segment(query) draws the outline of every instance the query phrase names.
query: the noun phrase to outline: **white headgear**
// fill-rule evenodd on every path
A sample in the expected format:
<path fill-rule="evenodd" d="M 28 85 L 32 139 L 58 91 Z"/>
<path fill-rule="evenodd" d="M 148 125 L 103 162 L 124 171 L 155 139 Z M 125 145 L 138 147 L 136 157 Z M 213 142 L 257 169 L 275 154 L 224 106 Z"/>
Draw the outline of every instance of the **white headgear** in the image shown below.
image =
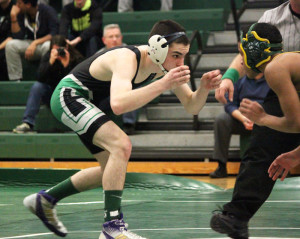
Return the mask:
<path fill-rule="evenodd" d="M 163 68 L 162 64 L 163 64 L 167 56 L 170 42 L 171 43 L 178 38 L 184 35 L 186 35 L 185 32 L 176 32 L 164 36 L 158 35 L 153 35 L 148 41 L 148 56 L 149 54 L 151 60 L 160 67 L 165 74 L 168 72 Z M 168 41 L 166 37 L 171 37 Z"/>

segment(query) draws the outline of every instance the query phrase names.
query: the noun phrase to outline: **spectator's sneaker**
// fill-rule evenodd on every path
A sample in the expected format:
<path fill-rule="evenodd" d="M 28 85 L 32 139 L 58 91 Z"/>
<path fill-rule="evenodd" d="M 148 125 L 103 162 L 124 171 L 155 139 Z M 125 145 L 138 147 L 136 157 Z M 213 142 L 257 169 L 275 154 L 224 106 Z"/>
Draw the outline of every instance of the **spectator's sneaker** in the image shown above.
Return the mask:
<path fill-rule="evenodd" d="M 67 230 L 59 219 L 57 218 L 55 206 L 57 202 L 57 200 L 48 194 L 43 190 L 38 193 L 34 194 L 32 194 L 26 197 L 23 202 L 24 206 L 26 207 L 42 221 L 46 227 L 57 235 L 63 237 L 64 237 L 68 234 Z"/>
<path fill-rule="evenodd" d="M 29 124 L 24 122 L 25 123 L 20 124 L 22 125 L 15 126 L 17 127 L 13 129 L 13 133 L 17 133 L 20 134 L 29 132 L 33 132 L 33 131 Z"/>
<path fill-rule="evenodd" d="M 249 238 L 248 227 L 248 221 L 243 221 L 238 219 L 232 214 L 222 211 L 217 212 L 219 213 L 214 213 L 214 214 L 211 219 L 210 223 L 210 227 L 215 231 L 223 234 L 227 234 L 230 238 L 239 239 L 247 239 Z"/>
<path fill-rule="evenodd" d="M 121 213 L 121 219 L 118 219 L 107 222 L 103 224 L 103 228 L 101 233 L 99 239 L 115 239 L 119 238 L 126 239 L 147 239 L 127 230 L 128 225 L 123 221 L 123 216 Z"/>

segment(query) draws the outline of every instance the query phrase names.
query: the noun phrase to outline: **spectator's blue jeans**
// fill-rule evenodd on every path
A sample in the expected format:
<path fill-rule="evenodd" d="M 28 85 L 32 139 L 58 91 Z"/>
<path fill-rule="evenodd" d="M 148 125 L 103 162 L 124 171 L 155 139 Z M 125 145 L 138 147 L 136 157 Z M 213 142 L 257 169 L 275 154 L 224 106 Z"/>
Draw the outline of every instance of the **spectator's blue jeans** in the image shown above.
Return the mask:
<path fill-rule="evenodd" d="M 53 93 L 53 88 L 49 85 L 45 83 L 40 82 L 36 81 L 32 86 L 27 100 L 26 109 L 23 116 L 23 122 L 30 123 L 33 127 L 35 124 L 35 118 L 39 111 L 41 103 L 45 103 L 45 104 L 49 105 L 52 93 Z"/>

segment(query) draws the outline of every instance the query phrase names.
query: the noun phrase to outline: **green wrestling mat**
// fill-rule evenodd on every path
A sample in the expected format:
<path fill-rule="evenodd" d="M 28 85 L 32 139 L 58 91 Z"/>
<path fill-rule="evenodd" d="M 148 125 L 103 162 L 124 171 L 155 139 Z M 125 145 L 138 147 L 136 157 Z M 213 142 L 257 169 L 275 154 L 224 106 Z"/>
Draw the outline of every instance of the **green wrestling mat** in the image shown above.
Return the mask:
<path fill-rule="evenodd" d="M 123 209 L 125 222 L 129 224 L 129 229 L 142 236 L 154 239 L 167 239 L 226 238 L 225 236 L 214 232 L 209 227 L 211 212 L 216 209 L 218 205 L 222 205 L 231 199 L 232 190 L 224 190 L 216 186 L 194 180 L 167 175 L 128 173 L 123 196 Z M 22 201 L 25 196 L 45 188 L 73 174 L 75 170 L 60 170 L 0 169 L 0 239 L 29 238 L 45 239 L 60 238 L 53 234 L 32 214 L 23 206 Z M 300 177 L 286 179 L 284 182 L 278 182 L 268 200 L 250 222 L 250 233 L 253 239 L 274 238 L 300 238 Z M 61 201 L 57 207 L 58 215 L 68 229 L 69 233 L 67 238 L 74 239 L 98 239 L 103 221 L 103 196 L 102 189 L 96 189 L 72 196 Z"/>

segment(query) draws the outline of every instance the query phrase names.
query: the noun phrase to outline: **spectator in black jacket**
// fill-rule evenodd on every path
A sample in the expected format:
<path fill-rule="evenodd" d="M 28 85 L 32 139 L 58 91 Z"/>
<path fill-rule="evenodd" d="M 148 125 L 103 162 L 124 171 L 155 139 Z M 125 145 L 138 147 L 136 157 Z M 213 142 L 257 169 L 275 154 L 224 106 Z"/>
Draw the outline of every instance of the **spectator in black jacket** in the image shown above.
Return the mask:
<path fill-rule="evenodd" d="M 10 12 L 13 5 L 13 4 L 11 0 L 1 0 L 0 3 L 0 77 L 1 75 L 0 80 L 8 80 L 8 77 L 7 68 L 5 56 L 5 47 L 8 41 L 12 39 L 11 36 L 11 31 Z"/>
<path fill-rule="evenodd" d="M 102 11 L 98 3 L 94 0 L 74 0 L 74 1 L 64 6 L 62 12 L 60 21 L 59 34 L 63 35 L 67 38 L 70 45 L 75 46 L 86 58 L 92 55 L 103 45 L 101 40 L 102 34 Z"/>
<path fill-rule="evenodd" d="M 49 106 L 51 96 L 56 86 L 62 78 L 68 74 L 71 70 L 74 67 L 83 60 L 83 56 L 75 49 L 71 46 L 67 44 L 66 40 L 63 36 L 57 35 L 52 37 L 50 49 L 44 56 L 41 61 L 38 71 L 38 79 L 33 85 L 31 89 L 27 100 L 26 109 L 23 116 L 23 123 L 17 126 L 13 131 L 15 133 L 24 133 L 32 131 L 35 124 L 35 118 L 39 111 L 41 102 L 42 102 Z"/>
<path fill-rule="evenodd" d="M 49 50 L 50 41 L 53 35 L 56 35 L 58 30 L 58 20 L 56 11 L 50 6 L 43 4 L 39 4 L 37 0 L 17 0 L 16 5 L 13 5 L 10 15 L 11 19 L 11 28 L 13 40 L 9 41 L 6 45 L 5 50 L 9 80 L 22 80 L 22 58 L 24 55 L 26 60 L 40 60 L 45 53 Z"/>

